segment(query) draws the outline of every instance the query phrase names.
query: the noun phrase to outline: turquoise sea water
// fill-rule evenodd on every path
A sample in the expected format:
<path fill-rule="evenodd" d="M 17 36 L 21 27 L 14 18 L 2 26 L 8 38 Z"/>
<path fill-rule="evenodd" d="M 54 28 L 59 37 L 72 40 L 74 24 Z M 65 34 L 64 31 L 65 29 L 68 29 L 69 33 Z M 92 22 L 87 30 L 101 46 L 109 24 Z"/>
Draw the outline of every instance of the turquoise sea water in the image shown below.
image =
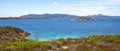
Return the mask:
<path fill-rule="evenodd" d="M 29 39 L 38 40 L 51 40 L 61 38 L 66 38 L 70 37 L 73 38 L 86 37 L 94 35 L 111 34 L 109 35 L 116 34 L 120 34 L 120 17 L 113 17 L 109 18 L 105 18 L 105 20 L 101 20 L 87 21 L 76 21 L 70 18 L 63 18 L 55 19 L 39 20 L 0 20 L 0 26 L 13 26 L 18 27 L 26 31 L 31 33 L 31 36 L 30 34 Z"/>

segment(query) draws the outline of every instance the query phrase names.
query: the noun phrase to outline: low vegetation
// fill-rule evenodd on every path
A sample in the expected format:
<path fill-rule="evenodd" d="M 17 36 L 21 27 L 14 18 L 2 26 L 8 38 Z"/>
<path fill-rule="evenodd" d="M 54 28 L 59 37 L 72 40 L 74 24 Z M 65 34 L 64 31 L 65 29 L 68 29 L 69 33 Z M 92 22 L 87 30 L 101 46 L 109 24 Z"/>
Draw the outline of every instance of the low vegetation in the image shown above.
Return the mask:
<path fill-rule="evenodd" d="M 75 19 L 78 21 L 87 20 L 95 20 L 95 18 L 89 17 L 79 17 Z"/>
<path fill-rule="evenodd" d="M 13 42 L 17 41 L 20 42 L 27 41 L 26 37 L 30 35 L 31 34 L 20 29 L 15 27 L 5 26 L 0 26 L 0 43 L 2 43 L 4 41 Z"/>
<path fill-rule="evenodd" d="M 8 27 L 0 27 L 0 42 L 1 40 L 0 47 L 0 51 L 120 51 L 120 35 L 103 35 L 97 36 L 99 35 L 90 36 L 86 38 L 66 38 L 68 39 L 61 38 L 56 40 L 46 41 L 41 41 L 27 40 L 23 40 L 27 38 L 22 39 L 18 38 L 19 37 L 21 37 L 19 33 L 26 32 L 18 28 L 12 27 L 6 26 Z M 25 37 L 29 36 L 27 35 L 28 36 L 23 36 Z M 18 40 L 20 39 L 20 41 Z M 7 38 L 8 37 L 10 38 Z"/>

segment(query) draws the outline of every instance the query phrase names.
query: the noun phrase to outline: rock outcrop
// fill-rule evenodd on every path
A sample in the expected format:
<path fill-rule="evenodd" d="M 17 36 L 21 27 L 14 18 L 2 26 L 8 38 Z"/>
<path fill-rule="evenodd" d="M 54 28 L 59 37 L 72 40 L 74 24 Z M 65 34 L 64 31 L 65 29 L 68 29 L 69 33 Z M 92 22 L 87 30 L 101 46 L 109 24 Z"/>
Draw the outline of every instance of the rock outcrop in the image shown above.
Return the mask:
<path fill-rule="evenodd" d="M 27 41 L 27 38 L 26 38 L 30 33 L 24 31 L 20 29 L 15 27 L 5 26 L 0 26 L 0 43 L 5 42 L 3 41 L 7 42 L 5 41 L 9 42 L 13 42 L 15 41 L 22 42 Z"/>
<path fill-rule="evenodd" d="M 79 17 L 75 19 L 78 21 L 87 20 L 95 20 L 95 18 L 91 17 Z"/>

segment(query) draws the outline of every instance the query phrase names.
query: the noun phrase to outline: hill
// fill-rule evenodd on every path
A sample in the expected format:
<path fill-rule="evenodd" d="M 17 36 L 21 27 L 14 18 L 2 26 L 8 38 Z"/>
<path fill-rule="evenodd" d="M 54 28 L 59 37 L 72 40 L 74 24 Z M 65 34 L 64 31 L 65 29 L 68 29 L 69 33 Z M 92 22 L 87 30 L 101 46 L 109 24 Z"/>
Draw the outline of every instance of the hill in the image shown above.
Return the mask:
<path fill-rule="evenodd" d="M 112 17 L 110 16 L 101 14 L 97 14 L 95 15 L 88 15 L 88 17 L 93 17 L 98 18 L 102 17 L 100 18 L 107 17 Z"/>
<path fill-rule="evenodd" d="M 24 18 L 71 18 L 80 17 L 75 15 L 62 14 L 29 14 L 27 15 L 23 15 L 19 17 Z"/>
<path fill-rule="evenodd" d="M 15 27 L 5 26 L 0 26 L 0 43 L 2 43 L 4 41 L 12 42 L 16 41 L 20 42 L 27 41 L 26 37 L 31 33 L 25 32 L 25 31 Z"/>
<path fill-rule="evenodd" d="M 111 16 L 100 14 L 95 15 L 81 16 L 74 15 L 64 14 L 50 14 L 46 13 L 48 14 L 32 14 L 22 15 L 18 17 L 1 17 L 0 20 L 25 20 L 38 19 L 45 19 L 58 18 L 74 18 L 78 20 L 83 20 L 81 19 L 86 20 L 94 20 L 98 19 L 99 20 L 103 20 L 104 18 L 113 17 L 120 17 L 120 16 Z"/>
<path fill-rule="evenodd" d="M 26 41 L 26 37 L 30 34 L 28 33 L 23 30 L 19 28 L 7 26 L 0 26 L 0 51 L 120 51 L 120 35 L 102 35 L 98 36 L 98 35 L 91 36 L 84 38 L 69 38 L 65 39 L 63 38 L 55 40 L 47 41 L 38 41 L 30 40 Z"/>

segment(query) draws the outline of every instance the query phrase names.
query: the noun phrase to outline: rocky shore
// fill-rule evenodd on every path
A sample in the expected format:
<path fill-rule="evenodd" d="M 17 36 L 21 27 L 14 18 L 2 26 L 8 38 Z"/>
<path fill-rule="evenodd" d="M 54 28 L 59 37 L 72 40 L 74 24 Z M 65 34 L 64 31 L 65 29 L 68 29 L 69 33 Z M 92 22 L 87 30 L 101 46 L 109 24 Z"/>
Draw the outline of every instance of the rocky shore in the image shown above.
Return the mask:
<path fill-rule="evenodd" d="M 97 35 L 91 36 L 84 38 L 85 37 L 81 38 L 66 38 L 68 39 L 61 38 L 56 40 L 46 41 L 39 41 L 31 40 L 27 39 L 27 36 L 31 34 L 20 29 L 15 27 L 5 26 L 0 26 L 0 51 L 120 51 L 120 35 L 99 35 L 99 36 Z"/>
<path fill-rule="evenodd" d="M 14 42 L 16 42 L 14 41 L 23 42 L 28 40 L 26 39 L 29 34 L 30 36 L 30 33 L 26 32 L 25 31 L 15 27 L 5 26 L 0 26 L 0 43 L 2 43 L 2 41 Z"/>
<path fill-rule="evenodd" d="M 95 18 L 89 17 L 79 17 L 75 19 L 78 21 L 87 20 L 95 20 Z"/>
<path fill-rule="evenodd" d="M 77 21 L 81 21 L 88 20 L 104 20 L 104 18 L 100 17 L 97 18 L 93 17 L 83 17 L 85 16 L 76 18 Z"/>

